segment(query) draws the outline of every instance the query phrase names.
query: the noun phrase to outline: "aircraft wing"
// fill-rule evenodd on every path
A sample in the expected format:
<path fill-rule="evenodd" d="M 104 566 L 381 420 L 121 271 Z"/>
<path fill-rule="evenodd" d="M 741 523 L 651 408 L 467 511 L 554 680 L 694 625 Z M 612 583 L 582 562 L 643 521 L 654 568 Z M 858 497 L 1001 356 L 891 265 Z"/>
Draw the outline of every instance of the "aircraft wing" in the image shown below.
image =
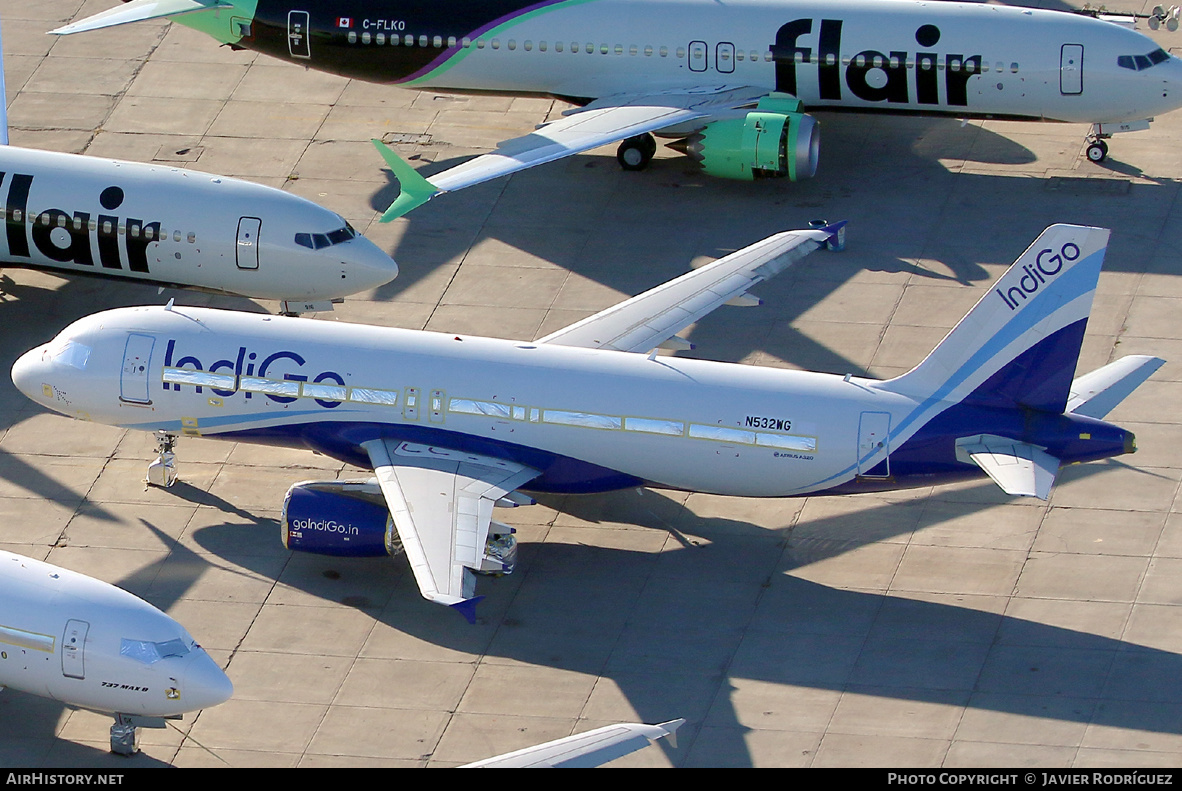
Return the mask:
<path fill-rule="evenodd" d="M 765 89 L 725 86 L 672 90 L 644 95 L 622 95 L 602 98 L 538 128 L 535 132 L 500 143 L 497 151 L 476 157 L 426 180 L 379 141 L 373 141 L 399 180 L 403 191 L 380 219 L 386 223 L 405 214 L 440 193 L 456 190 L 611 143 L 705 117 L 753 103 L 766 93 Z"/>
<path fill-rule="evenodd" d="M 666 737 L 675 745 L 675 732 L 686 720 L 680 719 L 656 725 L 624 723 L 602 727 L 594 730 L 465 765 L 460 768 L 593 768 L 628 754 Z"/>
<path fill-rule="evenodd" d="M 219 8 L 234 8 L 233 4 L 222 0 L 125 0 L 124 4 L 81 20 L 50 31 L 51 34 L 64 35 L 154 19 Z"/>
<path fill-rule="evenodd" d="M 455 607 L 472 623 L 476 601 L 474 570 L 481 570 L 494 503 L 540 473 L 535 469 L 501 459 L 415 443 L 375 439 L 364 444 L 422 595 L 430 601 Z"/>
<path fill-rule="evenodd" d="M 746 295 L 747 290 L 781 272 L 793 262 L 826 245 L 845 225 L 844 221 L 818 230 L 784 232 L 765 239 L 542 338 L 538 342 L 558 345 L 645 353 L 662 345 L 673 348 L 693 348 L 688 342 L 677 336 L 678 332 L 724 304 L 754 305 L 759 301 Z"/>

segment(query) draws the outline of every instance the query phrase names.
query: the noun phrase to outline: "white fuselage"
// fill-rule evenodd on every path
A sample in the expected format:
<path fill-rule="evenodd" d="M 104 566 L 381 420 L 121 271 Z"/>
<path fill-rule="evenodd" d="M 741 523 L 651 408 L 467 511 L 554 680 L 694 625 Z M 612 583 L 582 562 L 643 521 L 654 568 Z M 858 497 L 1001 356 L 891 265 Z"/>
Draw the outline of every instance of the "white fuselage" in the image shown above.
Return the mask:
<path fill-rule="evenodd" d="M 876 465 L 888 451 L 873 444 L 917 408 L 916 400 L 877 388 L 876 381 L 705 361 L 643 355 L 189 308 L 128 308 L 87 317 L 68 328 L 53 342 L 30 352 L 12 369 L 18 387 L 45 406 L 76 417 L 138 429 L 248 439 L 310 447 L 345 459 L 358 448 L 334 445 L 352 424 L 384 427 L 383 435 L 451 446 L 485 442 L 503 446 L 494 454 L 542 468 L 559 457 L 667 487 L 750 496 L 786 496 L 836 485 Z M 316 437 L 328 422 L 336 426 Z"/>
<path fill-rule="evenodd" d="M 394 262 L 365 238 L 354 234 L 339 215 L 290 193 L 244 181 L 182 169 L 60 153 L 0 146 L 0 203 L 4 220 L 0 240 L 0 264 L 186 286 L 265 299 L 300 301 L 335 299 L 384 284 L 398 273 Z M 297 233 L 307 237 L 308 245 L 297 244 Z M 329 244 L 331 233 L 337 232 L 338 243 Z M 314 238 L 325 240 L 317 250 Z"/>
<path fill-rule="evenodd" d="M 232 684 L 215 662 L 174 619 L 128 592 L 85 575 L 22 556 L 0 551 L 0 685 L 94 711 L 150 717 L 171 717 L 224 702 L 232 693 Z"/>
<path fill-rule="evenodd" d="M 1173 56 L 1142 71 L 1120 66 L 1119 58 L 1143 56 L 1159 48 L 1148 37 L 1115 24 L 1069 13 L 991 5 L 900 0 L 845 0 L 841 2 L 798 2 L 787 0 L 597 0 L 553 5 L 538 12 L 510 18 L 447 50 L 404 84 L 427 89 L 536 93 L 589 98 L 716 85 L 750 86 L 793 94 L 808 108 L 840 108 L 980 116 L 999 116 L 1095 123 L 1145 119 L 1182 105 L 1182 62 Z M 390 4 L 389 20 L 353 20 L 360 32 L 353 46 L 356 58 L 367 58 L 378 48 L 376 32 L 399 22 L 397 4 Z M 399 38 L 433 45 L 435 38 L 429 21 L 407 20 Z"/>

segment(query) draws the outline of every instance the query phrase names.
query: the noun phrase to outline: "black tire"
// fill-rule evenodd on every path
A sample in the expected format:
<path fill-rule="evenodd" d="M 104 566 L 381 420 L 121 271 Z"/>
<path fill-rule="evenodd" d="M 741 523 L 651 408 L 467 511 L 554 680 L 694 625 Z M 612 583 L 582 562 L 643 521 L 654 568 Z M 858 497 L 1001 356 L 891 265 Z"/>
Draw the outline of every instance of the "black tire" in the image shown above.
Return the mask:
<path fill-rule="evenodd" d="M 645 134 L 625 139 L 621 142 L 617 152 L 617 159 L 622 169 L 629 171 L 640 171 L 646 169 L 656 151 L 656 143 L 652 135 Z"/>
<path fill-rule="evenodd" d="M 1107 144 L 1101 140 L 1088 145 L 1086 151 L 1086 155 L 1089 161 L 1096 163 L 1103 162 L 1107 156 L 1108 150 Z"/>

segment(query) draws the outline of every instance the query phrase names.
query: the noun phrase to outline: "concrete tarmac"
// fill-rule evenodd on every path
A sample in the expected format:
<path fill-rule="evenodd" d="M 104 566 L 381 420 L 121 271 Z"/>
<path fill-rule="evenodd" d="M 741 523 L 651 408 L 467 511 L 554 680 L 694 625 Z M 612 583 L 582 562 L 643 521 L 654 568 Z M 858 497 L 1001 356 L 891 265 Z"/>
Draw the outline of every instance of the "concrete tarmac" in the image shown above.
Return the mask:
<path fill-rule="evenodd" d="M 181 483 L 165 491 L 141 483 L 154 446 L 151 436 L 49 415 L 19 394 L 6 376 L 13 359 L 85 314 L 116 306 L 167 302 L 275 312 L 277 304 L 4 268 L 0 285 L 0 546 L 122 585 L 177 617 L 224 666 L 237 688 L 233 700 L 160 730 L 142 730 L 142 754 L 128 760 L 107 754 L 109 719 L 10 690 L 0 694 L 0 767 L 452 766 L 619 721 L 687 720 L 675 746 L 653 746 L 616 762 L 624 766 L 1176 767 L 1182 764 L 1182 390 L 1181 111 L 1157 119 L 1150 131 L 1116 136 L 1105 164 L 1085 160 L 1085 126 L 822 113 L 822 163 L 814 181 L 738 184 L 701 176 L 683 156 L 663 148 L 645 173 L 621 172 L 610 147 L 441 197 L 390 225 L 377 220 L 399 189 L 368 140 L 382 135 L 428 174 L 532 129 L 565 107 L 548 99 L 435 95 L 347 81 L 224 47 L 181 26 L 153 22 L 59 39 L 44 31 L 115 4 L 112 0 L 7 2 L 0 9 L 13 144 L 176 165 L 278 185 L 334 209 L 400 262 L 399 278 L 319 318 L 531 340 L 772 233 L 822 218 L 850 220 L 847 251 L 816 254 L 758 290 L 763 307 L 720 309 L 690 331 L 700 357 L 889 378 L 918 363 L 1045 226 L 1061 221 L 1114 229 L 1080 363 L 1081 373 L 1133 352 L 1171 360 L 1109 417 L 1138 433 L 1139 453 L 1063 470 L 1048 502 L 1008 498 L 989 481 L 879 495 L 764 501 L 649 490 L 553 499 L 496 514 L 519 530 L 521 565 L 511 577 L 481 580 L 478 624 L 422 600 L 403 559 L 348 560 L 293 554 L 281 547 L 277 519 L 285 489 L 297 481 L 359 474 L 313 453 L 186 438 L 178 444 Z M 1164 31 L 1149 34 L 1168 49 L 1182 42 Z M 1120 0 L 1110 10 L 1148 10 Z"/>

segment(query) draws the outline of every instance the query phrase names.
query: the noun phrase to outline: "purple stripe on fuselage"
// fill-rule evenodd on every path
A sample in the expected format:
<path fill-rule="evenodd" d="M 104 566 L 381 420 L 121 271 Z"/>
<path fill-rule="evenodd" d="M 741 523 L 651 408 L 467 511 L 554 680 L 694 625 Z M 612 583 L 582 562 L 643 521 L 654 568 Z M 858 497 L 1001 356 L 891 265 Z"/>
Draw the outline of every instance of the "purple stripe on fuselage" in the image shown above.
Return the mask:
<path fill-rule="evenodd" d="M 474 45 L 475 39 L 493 29 L 507 22 L 543 8 L 568 2 L 570 0 L 544 0 L 496 19 L 472 31 L 469 35 Z M 410 82 L 425 76 L 440 67 L 455 55 L 465 49 L 457 43 L 457 46 L 447 48 L 427 65 L 406 77 L 396 81 L 395 84 Z"/>

